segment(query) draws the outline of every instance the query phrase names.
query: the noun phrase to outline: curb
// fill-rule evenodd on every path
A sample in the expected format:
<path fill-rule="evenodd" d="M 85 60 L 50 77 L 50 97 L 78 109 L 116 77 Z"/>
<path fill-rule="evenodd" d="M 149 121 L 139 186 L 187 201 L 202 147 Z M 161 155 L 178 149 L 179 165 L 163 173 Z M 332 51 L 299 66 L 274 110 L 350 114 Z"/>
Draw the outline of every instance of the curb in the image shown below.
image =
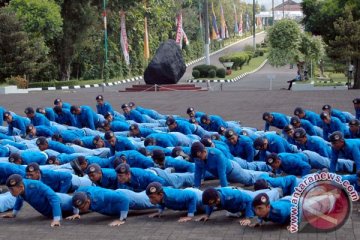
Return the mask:
<path fill-rule="evenodd" d="M 268 60 L 266 59 L 259 67 L 250 72 L 243 73 L 240 75 L 232 79 L 213 79 L 209 80 L 205 79 L 192 79 L 186 81 L 189 83 L 208 83 L 206 82 L 213 83 L 230 83 L 235 82 L 241 79 L 250 74 L 254 73 L 258 71 L 266 64 Z"/>

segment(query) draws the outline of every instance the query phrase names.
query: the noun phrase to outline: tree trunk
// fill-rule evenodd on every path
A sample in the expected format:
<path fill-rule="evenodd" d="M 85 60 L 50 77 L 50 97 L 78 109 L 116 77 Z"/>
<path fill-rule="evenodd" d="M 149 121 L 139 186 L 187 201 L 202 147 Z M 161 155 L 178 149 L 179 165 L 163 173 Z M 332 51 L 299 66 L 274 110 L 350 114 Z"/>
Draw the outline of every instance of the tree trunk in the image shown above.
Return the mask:
<path fill-rule="evenodd" d="M 355 60 L 354 58 L 354 70 L 355 72 L 353 73 L 354 79 L 354 83 L 353 88 L 356 89 L 360 89 L 360 58 L 356 58 Z"/>

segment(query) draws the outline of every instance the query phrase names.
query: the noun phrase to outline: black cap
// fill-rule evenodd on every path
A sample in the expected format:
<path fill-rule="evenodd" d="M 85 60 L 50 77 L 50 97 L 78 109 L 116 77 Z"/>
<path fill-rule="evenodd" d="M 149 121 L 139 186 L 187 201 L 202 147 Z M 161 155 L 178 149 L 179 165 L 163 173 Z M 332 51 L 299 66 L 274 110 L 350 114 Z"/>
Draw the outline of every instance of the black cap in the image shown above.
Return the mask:
<path fill-rule="evenodd" d="M 75 113 L 78 108 L 79 107 L 74 105 L 70 107 L 70 111 L 73 115 Z"/>
<path fill-rule="evenodd" d="M 101 168 L 98 164 L 94 163 L 92 164 L 90 164 L 87 168 L 86 170 L 87 174 L 94 173 L 98 173 L 102 172 L 101 169 Z"/>
<path fill-rule="evenodd" d="M 275 153 L 271 153 L 271 154 L 267 156 L 266 160 L 266 164 L 270 165 L 274 163 L 276 159 L 277 160 L 278 159 L 278 155 Z"/>
<path fill-rule="evenodd" d="M 100 127 L 103 128 L 107 126 L 109 126 L 109 121 L 106 120 L 100 123 Z"/>
<path fill-rule="evenodd" d="M 82 164 L 87 163 L 87 161 L 85 157 L 86 156 L 78 156 L 76 159 L 78 163 L 78 164 Z"/>
<path fill-rule="evenodd" d="M 57 105 L 61 102 L 63 101 L 59 98 L 58 98 L 54 100 L 54 105 Z"/>
<path fill-rule="evenodd" d="M 288 132 L 295 129 L 294 128 L 291 124 L 289 124 L 285 126 L 283 130 L 286 132 Z"/>
<path fill-rule="evenodd" d="M 97 97 L 96 95 L 96 100 L 103 100 L 104 99 L 102 95 L 98 95 Z"/>
<path fill-rule="evenodd" d="M 127 161 L 126 157 L 123 153 L 122 155 L 115 157 L 113 164 L 114 169 L 115 169 L 121 164 Z"/>
<path fill-rule="evenodd" d="M 149 195 L 156 193 L 158 193 L 163 192 L 163 188 L 161 183 L 157 182 L 153 182 L 149 184 L 146 189 L 146 194 Z"/>
<path fill-rule="evenodd" d="M 110 140 L 111 138 L 115 137 L 114 133 L 111 131 L 107 131 L 104 136 L 104 137 L 106 140 Z"/>
<path fill-rule="evenodd" d="M 253 144 L 254 148 L 257 150 L 261 149 L 264 145 L 265 142 L 263 137 L 259 137 L 257 138 L 256 138 Z"/>
<path fill-rule="evenodd" d="M 26 128 L 26 133 L 28 133 L 35 128 L 34 127 L 31 123 L 30 126 L 29 124 Z"/>
<path fill-rule="evenodd" d="M 306 136 L 306 132 L 305 129 L 301 128 L 297 128 L 296 130 L 295 128 L 294 134 L 295 135 L 293 135 L 295 139 L 300 138 L 302 138 Z"/>
<path fill-rule="evenodd" d="M 61 138 L 62 140 L 62 135 L 59 133 L 54 133 L 51 138 L 53 141 L 60 141 Z"/>
<path fill-rule="evenodd" d="M 142 155 L 147 156 L 151 155 L 151 153 L 144 147 L 139 148 L 138 150 Z"/>
<path fill-rule="evenodd" d="M 62 107 L 58 106 L 55 106 L 53 109 L 56 114 L 58 114 L 62 113 Z"/>
<path fill-rule="evenodd" d="M 23 179 L 21 175 L 17 174 L 13 174 L 11 175 L 10 175 L 6 181 L 6 186 L 9 188 L 17 186 L 21 183 L 22 183 Z"/>
<path fill-rule="evenodd" d="M 333 132 L 329 137 L 329 141 L 331 142 L 342 141 L 344 140 L 343 134 L 341 132 L 337 131 Z"/>
<path fill-rule="evenodd" d="M 292 117 L 291 116 L 290 123 L 293 125 L 300 123 L 300 118 L 296 116 Z"/>
<path fill-rule="evenodd" d="M 253 207 L 255 207 L 261 205 L 269 205 L 270 203 L 269 196 L 265 193 L 261 193 L 257 195 L 256 195 L 254 199 L 253 200 Z"/>
<path fill-rule="evenodd" d="M 176 157 L 180 156 L 181 152 L 183 152 L 183 150 L 181 146 L 177 146 L 173 148 L 171 154 L 171 156 L 175 158 Z"/>
<path fill-rule="evenodd" d="M 145 147 L 151 145 L 155 145 L 156 143 L 156 139 L 151 137 L 147 137 L 144 141 L 144 145 Z"/>
<path fill-rule="evenodd" d="M 205 205 L 213 204 L 217 199 L 219 196 L 219 192 L 214 188 L 209 188 L 205 190 L 202 195 L 202 203 Z"/>
<path fill-rule="evenodd" d="M 197 157 L 197 155 L 200 151 L 201 152 L 205 150 L 205 146 L 200 142 L 194 142 L 191 147 L 191 156 L 193 157 Z"/>
<path fill-rule="evenodd" d="M 197 122 L 196 118 L 192 117 L 189 119 L 189 121 L 190 123 L 195 124 Z"/>
<path fill-rule="evenodd" d="M 49 156 L 46 162 L 46 164 L 52 165 L 50 164 L 55 164 L 55 163 L 57 159 L 57 157 L 55 156 Z"/>
<path fill-rule="evenodd" d="M 166 125 L 168 126 L 173 124 L 177 121 L 171 116 L 167 117 L 166 121 Z"/>
<path fill-rule="evenodd" d="M 221 138 L 220 134 L 216 133 L 215 133 L 211 135 L 211 139 L 214 140 L 221 140 Z"/>
<path fill-rule="evenodd" d="M 300 114 L 304 113 L 304 112 L 303 108 L 299 107 L 296 107 L 294 111 L 294 115 L 298 116 Z"/>
<path fill-rule="evenodd" d="M 130 102 L 129 101 L 128 106 L 132 108 L 133 106 L 134 108 L 135 104 L 134 102 Z"/>
<path fill-rule="evenodd" d="M 266 121 L 272 116 L 271 113 L 267 112 L 263 113 L 263 116 L 262 117 L 264 121 Z"/>
<path fill-rule="evenodd" d="M 357 98 L 353 99 L 353 104 L 359 104 L 360 102 L 360 98 Z"/>
<path fill-rule="evenodd" d="M 104 114 L 104 118 L 109 118 L 107 117 L 112 116 L 112 113 L 111 112 L 107 112 Z"/>
<path fill-rule="evenodd" d="M 329 117 L 330 116 L 329 113 L 325 112 L 322 112 L 320 115 L 320 117 L 322 120 Z"/>
<path fill-rule="evenodd" d="M 36 107 L 36 112 L 39 113 L 45 114 L 46 112 L 44 108 L 38 107 L 37 109 Z"/>
<path fill-rule="evenodd" d="M 186 113 L 188 114 L 194 111 L 194 108 L 192 107 L 188 107 Z"/>
<path fill-rule="evenodd" d="M 22 160 L 22 158 L 20 154 L 18 153 L 11 153 L 8 159 L 9 162 L 13 163 L 18 160 Z"/>
<path fill-rule="evenodd" d="M 46 144 L 47 143 L 48 143 L 47 139 L 44 137 L 40 137 L 36 140 L 36 144 L 37 146 Z"/>
<path fill-rule="evenodd" d="M 33 114 L 34 113 L 34 109 L 31 107 L 27 107 L 24 112 L 26 114 Z"/>
<path fill-rule="evenodd" d="M 199 141 L 206 147 L 211 147 L 212 143 L 213 143 L 211 139 L 208 137 L 204 137 Z"/>
<path fill-rule="evenodd" d="M 219 134 L 223 135 L 226 131 L 226 127 L 222 126 L 219 126 L 218 131 Z"/>
<path fill-rule="evenodd" d="M 227 139 L 228 139 L 235 135 L 236 136 L 237 135 L 234 130 L 230 129 L 228 129 L 227 131 L 226 129 L 225 136 Z"/>
<path fill-rule="evenodd" d="M 71 142 L 74 144 L 80 146 L 84 146 L 84 145 L 81 139 L 75 139 Z"/>
<path fill-rule="evenodd" d="M 126 104 L 122 104 L 121 107 L 122 109 L 130 107 L 129 106 L 129 105 L 125 103 Z"/>
<path fill-rule="evenodd" d="M 99 140 L 101 140 L 101 137 L 98 135 L 96 135 L 95 137 L 94 135 L 93 142 L 94 145 L 98 143 Z"/>
<path fill-rule="evenodd" d="M 4 119 L 7 118 L 7 117 L 13 115 L 8 111 L 7 111 L 3 113 L 3 117 Z"/>
<path fill-rule="evenodd" d="M 39 164 L 38 164 L 35 162 L 28 164 L 25 170 L 27 171 L 25 172 L 29 172 L 40 171 L 40 169 Z"/>
<path fill-rule="evenodd" d="M 323 110 L 331 110 L 331 106 L 327 104 L 323 106 L 322 109 Z"/>
<path fill-rule="evenodd" d="M 202 115 L 200 119 L 201 123 L 205 124 L 209 119 L 208 115 L 204 114 L 205 115 Z"/>
<path fill-rule="evenodd" d="M 254 184 L 254 190 L 256 191 L 265 189 L 269 189 L 269 186 L 267 181 L 263 179 L 258 179 Z"/>
<path fill-rule="evenodd" d="M 87 194 L 84 192 L 75 192 L 72 198 L 72 203 L 75 208 L 78 208 L 83 205 L 88 198 Z"/>
<path fill-rule="evenodd" d="M 152 158 L 155 159 L 160 159 L 160 160 L 165 158 L 165 155 L 163 151 L 159 149 L 154 149 L 152 153 Z"/>
<path fill-rule="evenodd" d="M 129 131 L 136 130 L 134 129 L 139 129 L 139 128 L 138 124 L 131 124 L 129 128 Z"/>
<path fill-rule="evenodd" d="M 122 163 L 118 165 L 115 170 L 117 172 L 115 173 L 121 174 L 125 174 L 130 172 L 130 167 L 129 165 L 125 163 Z"/>
<path fill-rule="evenodd" d="M 356 119 L 351 119 L 349 122 L 349 126 L 359 126 L 360 125 L 360 121 Z"/>

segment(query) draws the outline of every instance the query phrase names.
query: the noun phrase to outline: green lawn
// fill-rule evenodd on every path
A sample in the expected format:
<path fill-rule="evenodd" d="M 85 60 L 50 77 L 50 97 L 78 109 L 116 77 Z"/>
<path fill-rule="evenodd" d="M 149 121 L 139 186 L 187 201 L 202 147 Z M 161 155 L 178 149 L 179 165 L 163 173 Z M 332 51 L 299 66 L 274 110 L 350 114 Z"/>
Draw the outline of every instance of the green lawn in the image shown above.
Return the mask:
<path fill-rule="evenodd" d="M 244 73 L 253 71 L 254 70 L 260 66 L 267 58 L 267 54 L 265 52 L 264 56 L 260 56 L 255 58 L 252 58 L 248 65 L 244 65 L 241 70 L 232 70 L 232 74 L 230 75 L 226 75 L 225 79 L 231 79 L 236 77 Z"/>

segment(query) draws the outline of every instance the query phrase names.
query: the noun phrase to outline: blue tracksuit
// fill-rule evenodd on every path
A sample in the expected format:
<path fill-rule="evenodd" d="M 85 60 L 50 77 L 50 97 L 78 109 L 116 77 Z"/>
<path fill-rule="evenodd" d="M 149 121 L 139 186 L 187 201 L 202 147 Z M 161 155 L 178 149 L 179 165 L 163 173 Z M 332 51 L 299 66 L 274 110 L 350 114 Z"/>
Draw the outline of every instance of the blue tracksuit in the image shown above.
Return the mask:
<path fill-rule="evenodd" d="M 17 197 L 14 207 L 13 212 L 16 213 L 20 210 L 22 206 L 24 201 L 28 202 L 32 207 L 43 215 L 47 217 L 52 217 L 56 220 L 60 220 L 62 215 L 61 212 L 60 199 L 52 189 L 41 182 L 36 180 L 22 179 L 25 187 L 25 193 Z"/>
<path fill-rule="evenodd" d="M 45 165 L 47 160 L 47 156 L 45 153 L 31 149 L 32 150 L 25 150 L 20 153 L 24 165 L 27 165 L 34 162 L 38 163 L 40 165 Z"/>
<path fill-rule="evenodd" d="M 343 123 L 349 122 L 347 120 L 347 119 L 346 115 L 341 111 L 337 109 L 331 109 L 331 116 L 333 116 L 337 118 Z"/>
<path fill-rule="evenodd" d="M 118 132 L 127 131 L 129 130 L 130 124 L 124 121 L 119 121 L 115 120 L 110 123 L 110 130 L 114 132 Z"/>
<path fill-rule="evenodd" d="M 276 127 L 277 128 L 282 129 L 287 125 L 290 123 L 288 118 L 285 114 L 273 112 L 271 112 L 271 114 L 273 117 L 273 119 L 271 123 L 266 122 L 265 125 L 265 131 L 269 131 L 270 126 Z"/>
<path fill-rule="evenodd" d="M 317 133 L 315 129 L 313 124 L 309 121 L 305 119 L 300 119 L 300 123 L 301 127 L 305 130 L 308 135 L 313 136 L 317 136 Z"/>
<path fill-rule="evenodd" d="M 81 112 L 80 114 L 75 116 L 76 117 L 77 127 L 81 128 L 85 127 L 95 130 L 100 121 L 98 115 L 88 106 L 81 106 Z"/>
<path fill-rule="evenodd" d="M 143 114 L 147 115 L 153 119 L 157 120 L 164 119 L 167 117 L 163 115 L 152 109 L 148 109 L 138 106 L 136 106 L 135 110 L 136 110 L 142 114 Z"/>
<path fill-rule="evenodd" d="M 113 117 L 115 115 L 114 112 L 114 111 L 110 103 L 108 102 L 104 102 L 103 105 L 99 105 L 99 104 L 96 105 L 97 113 L 103 115 L 103 116 L 108 112 L 110 112 Z"/>
<path fill-rule="evenodd" d="M 66 102 L 62 102 L 62 109 L 64 110 L 65 109 L 69 109 L 70 111 L 71 105 L 71 104 Z"/>
<path fill-rule="evenodd" d="M 311 169 L 311 167 L 305 154 L 299 153 L 282 153 L 278 154 L 278 156 L 281 160 L 281 164 L 279 170 L 291 175 L 300 176 L 304 176 L 310 173 Z"/>
<path fill-rule="evenodd" d="M 292 152 L 292 149 L 289 143 L 283 138 L 278 135 L 270 133 L 271 134 L 267 134 L 264 136 L 267 140 L 268 138 L 268 147 L 266 150 L 262 150 L 258 153 L 260 154 L 259 160 L 261 161 L 265 161 L 266 160 L 267 152 L 266 154 L 267 151 L 271 153 L 277 153 L 288 152 Z"/>
<path fill-rule="evenodd" d="M 0 106 L 0 126 L 4 125 L 3 124 L 3 120 L 4 122 L 3 115 L 5 111 L 6 113 L 6 109 L 5 108 Z"/>
<path fill-rule="evenodd" d="M 65 153 L 70 154 L 75 153 L 74 149 L 72 148 L 71 147 L 59 142 L 50 140 L 49 142 L 48 140 L 48 149 L 50 149 L 56 151 L 60 153 Z"/>
<path fill-rule="evenodd" d="M 96 136 L 86 136 L 78 138 L 82 141 L 83 145 L 83 147 L 90 149 L 96 149 L 96 145 L 93 142 L 93 141 L 95 137 Z"/>
<path fill-rule="evenodd" d="M 166 148 L 167 147 L 174 147 L 179 145 L 178 142 L 179 142 L 176 136 L 170 134 L 162 133 L 153 133 L 147 136 L 149 137 L 146 138 L 152 138 L 156 139 L 156 145 Z"/>
<path fill-rule="evenodd" d="M 103 158 L 96 156 L 87 156 L 85 157 L 88 163 L 88 165 L 95 163 L 99 165 L 102 168 L 113 168 L 113 165 L 112 165 L 110 160 L 107 158 Z"/>
<path fill-rule="evenodd" d="M 127 164 L 128 164 L 132 167 L 145 169 L 150 167 L 154 167 L 154 163 L 152 159 L 148 157 L 145 156 L 136 150 L 127 150 L 125 151 L 121 151 L 116 153 L 114 157 L 112 157 L 112 162 L 111 160 L 112 167 L 115 157 L 118 156 L 125 155 Z"/>
<path fill-rule="evenodd" d="M 148 151 L 153 152 L 153 150 L 162 150 L 165 154 L 167 156 L 171 156 L 172 151 L 168 148 L 157 146 L 146 146 L 146 148 Z M 190 152 L 190 147 L 189 150 Z M 184 148 L 183 146 L 182 148 Z"/>
<path fill-rule="evenodd" d="M 359 130 L 356 132 L 351 132 L 349 129 L 349 138 L 354 139 L 360 138 L 360 127 Z"/>
<path fill-rule="evenodd" d="M 115 146 L 112 146 L 106 142 L 106 147 L 110 148 L 110 151 L 111 155 L 115 155 L 116 152 L 128 150 L 135 150 L 137 149 L 136 146 L 133 145 L 130 140 L 129 140 L 125 137 L 123 137 L 117 136 Z"/>
<path fill-rule="evenodd" d="M 42 171 L 41 169 L 41 174 L 40 181 L 50 187 L 53 191 L 63 193 L 68 193 L 71 188 L 72 182 L 72 176 L 70 173 L 66 172 L 56 171 L 43 169 Z"/>
<path fill-rule="evenodd" d="M 193 172 L 195 171 L 195 167 L 194 163 L 186 162 L 188 161 L 173 158 L 169 156 L 168 155 L 165 159 L 164 166 L 166 168 L 173 168 L 176 170 L 174 171 L 180 173 L 187 172 Z"/>
<path fill-rule="evenodd" d="M 171 132 L 178 132 L 182 133 L 186 135 L 193 134 L 195 134 L 195 130 L 196 130 L 194 125 L 186 121 L 178 120 L 176 121 L 177 127 Z"/>
<path fill-rule="evenodd" d="M 194 185 L 196 188 L 200 187 L 201 183 L 202 176 L 204 175 L 205 171 L 209 172 L 220 180 L 220 183 L 222 187 L 226 187 L 228 184 L 227 177 L 226 175 L 232 171 L 232 166 L 229 159 L 227 159 L 221 151 L 215 148 L 207 148 L 208 151 L 207 156 L 205 161 L 195 158 L 195 166 Z"/>
<path fill-rule="evenodd" d="M 153 129 L 146 127 L 139 127 L 139 134 L 133 137 L 136 137 L 141 138 L 141 137 L 145 138 L 149 136 L 151 134 L 156 133 Z"/>
<path fill-rule="evenodd" d="M 132 120 L 138 123 L 144 123 L 146 122 L 144 117 L 143 117 L 141 113 L 134 109 L 130 111 L 129 114 L 124 113 L 124 116 L 126 120 Z"/>
<path fill-rule="evenodd" d="M 356 174 L 351 174 L 353 175 L 343 175 L 342 178 L 343 183 L 345 180 L 349 181 L 350 184 L 354 186 L 355 190 L 358 192 L 360 192 L 360 186 L 358 184 L 358 176 L 357 178 Z"/>
<path fill-rule="evenodd" d="M 168 187 L 164 187 L 163 189 L 164 193 L 164 197 L 162 203 L 158 204 L 161 211 L 165 210 L 165 208 L 183 211 L 181 210 L 186 210 L 188 211 L 188 215 L 189 217 L 193 217 L 197 209 L 201 208 L 202 206 L 202 200 L 198 198 L 197 194 L 195 192 L 188 189 L 181 190 Z"/>
<path fill-rule="evenodd" d="M 46 126 L 50 126 L 50 122 L 44 115 L 39 113 L 35 113 L 33 118 L 30 119 L 32 125 L 37 126 L 41 125 Z"/>
<path fill-rule="evenodd" d="M 330 158 L 332 154 L 332 151 L 330 145 L 323 139 L 319 137 L 315 136 L 308 136 L 307 134 L 307 140 L 305 144 L 297 144 L 298 147 L 302 150 L 307 150 L 315 152 L 324 157 Z"/>
<path fill-rule="evenodd" d="M 323 121 L 323 127 L 322 125 L 323 131 L 323 137 L 327 142 L 328 140 L 328 136 L 332 133 L 336 131 L 340 131 L 343 135 L 344 136 L 346 136 L 347 135 L 345 126 L 339 119 L 335 117 L 331 117 L 331 120 L 329 124 L 325 124 Z"/>
<path fill-rule="evenodd" d="M 26 128 L 30 123 L 29 119 L 27 118 L 22 117 L 17 115 L 13 115 L 12 118 L 12 122 L 8 124 L 8 135 L 13 135 L 13 128 L 16 128 L 20 130 L 22 135 L 26 135 Z"/>
<path fill-rule="evenodd" d="M 260 177 L 265 180 L 266 180 L 269 185 L 274 188 L 281 188 L 284 196 L 288 196 L 292 194 L 294 192 L 294 188 L 298 185 L 299 180 L 294 175 L 290 175 L 282 177 L 278 177 L 274 178 L 265 174 Z"/>
<path fill-rule="evenodd" d="M 73 126 L 77 126 L 76 118 L 74 116 L 70 111 L 69 109 L 63 108 L 62 107 L 62 112 L 61 114 L 57 114 L 55 118 L 55 122 L 56 122 L 63 125 Z"/>
<path fill-rule="evenodd" d="M 266 221 L 270 221 L 275 223 L 284 224 L 288 224 L 290 221 L 291 204 L 290 200 L 282 199 L 281 200 L 275 201 L 270 203 L 270 211 L 269 215 L 265 218 L 258 218 L 261 220 Z"/>
<path fill-rule="evenodd" d="M 239 134 L 237 143 L 234 145 L 227 141 L 226 142 L 229 147 L 230 151 L 233 156 L 242 158 L 243 159 L 249 161 L 247 162 L 252 162 L 254 159 L 255 150 L 253 146 L 253 142 L 249 137 L 241 135 L 241 137 Z"/>
<path fill-rule="evenodd" d="M 50 121 L 55 121 L 56 117 L 56 113 L 54 112 L 53 108 L 48 107 L 44 108 L 45 112 L 45 114 L 46 118 Z"/>
<path fill-rule="evenodd" d="M 102 168 L 102 178 L 98 181 L 100 182 L 95 182 L 96 185 L 104 188 L 111 189 L 117 189 L 117 175 L 114 169 L 106 168 Z"/>
<path fill-rule="evenodd" d="M 217 206 L 217 209 L 225 210 L 232 213 L 236 213 L 240 212 L 245 213 L 244 217 L 250 218 L 254 217 L 254 214 L 252 206 L 252 202 L 253 200 L 251 196 L 244 192 L 238 189 L 226 187 L 227 188 L 218 188 L 216 189 L 220 195 L 220 204 L 221 205 Z M 209 217 L 210 216 L 214 209 L 214 207 L 207 205 L 206 208 L 206 213 Z"/>
<path fill-rule="evenodd" d="M 129 209 L 129 198 L 123 193 L 118 191 L 114 191 L 107 189 L 102 188 L 98 187 L 90 186 L 88 187 L 80 187 L 76 192 L 85 192 L 90 200 L 90 206 L 89 208 L 91 211 L 100 213 L 104 215 L 120 217 L 120 221 L 126 219 Z"/>
<path fill-rule="evenodd" d="M 355 115 L 356 119 L 360 120 L 360 108 L 355 108 Z"/>
<path fill-rule="evenodd" d="M 136 192 L 140 192 L 146 190 L 146 187 L 152 182 L 158 182 L 162 184 L 162 185 L 166 185 L 166 182 L 160 177 L 150 172 L 143 169 L 137 168 L 131 168 L 131 177 L 130 182 L 122 184 L 123 183 L 118 183 L 118 188 L 127 189 L 132 190 Z"/>
<path fill-rule="evenodd" d="M 305 115 L 302 119 L 308 120 L 310 122 L 315 126 L 322 127 L 323 123 L 323 122 L 320 117 L 319 114 L 315 113 L 315 112 L 307 110 L 304 110 Z"/>
<path fill-rule="evenodd" d="M 215 148 L 220 150 L 225 156 L 226 158 L 230 159 L 234 159 L 234 157 L 231 153 L 229 148 L 228 145 L 224 144 L 224 142 L 216 140 L 213 140 L 214 145 L 215 143 Z"/>
<path fill-rule="evenodd" d="M 81 138 L 86 136 L 86 134 L 84 130 L 83 129 L 79 129 L 75 128 L 77 129 L 66 130 L 62 130 L 61 133 L 62 138 L 65 143 L 70 143 L 74 141 L 76 139 L 81 139 Z"/>
<path fill-rule="evenodd" d="M 5 184 L 8 177 L 13 174 L 18 174 L 22 176 L 23 177 L 25 177 L 26 173 L 25 170 L 25 166 L 13 164 L 14 163 L 1 162 L 0 165 L 0 184 Z"/>
<path fill-rule="evenodd" d="M 227 124 L 220 116 L 212 115 L 208 117 L 210 118 L 210 124 L 206 124 L 200 123 L 200 127 L 201 125 L 205 130 L 215 132 L 217 132 L 221 126 L 225 127 L 226 129 L 228 126 Z"/>
<path fill-rule="evenodd" d="M 36 136 L 38 137 L 42 136 L 47 138 L 52 136 L 56 133 L 58 133 L 58 129 L 56 127 L 41 125 L 37 125 L 39 126 L 35 126 L 36 132 Z"/>
<path fill-rule="evenodd" d="M 338 151 L 333 148 L 332 149 L 331 161 L 330 166 L 330 172 L 334 172 L 336 171 L 336 167 L 338 160 L 339 157 L 345 159 L 353 160 L 355 163 L 356 167 L 356 171 L 360 171 L 360 140 L 356 139 L 345 139 L 345 144 L 343 148 L 339 151 Z"/>

